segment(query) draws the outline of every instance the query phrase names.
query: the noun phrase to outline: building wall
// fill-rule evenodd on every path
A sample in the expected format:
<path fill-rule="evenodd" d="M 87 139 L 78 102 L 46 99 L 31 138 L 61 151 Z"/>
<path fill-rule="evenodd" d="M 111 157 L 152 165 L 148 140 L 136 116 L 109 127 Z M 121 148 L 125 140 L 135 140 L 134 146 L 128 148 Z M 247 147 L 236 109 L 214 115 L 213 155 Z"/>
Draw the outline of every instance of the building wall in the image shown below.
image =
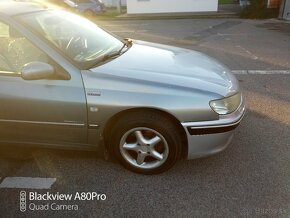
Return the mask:
<path fill-rule="evenodd" d="M 218 0 L 127 0 L 127 13 L 130 14 L 135 14 L 158 13 L 169 13 L 192 12 L 196 12 L 217 11 L 218 9 Z"/>
<path fill-rule="evenodd" d="M 290 20 L 290 0 L 285 0 L 284 8 L 283 13 L 283 19 L 288 20 Z"/>

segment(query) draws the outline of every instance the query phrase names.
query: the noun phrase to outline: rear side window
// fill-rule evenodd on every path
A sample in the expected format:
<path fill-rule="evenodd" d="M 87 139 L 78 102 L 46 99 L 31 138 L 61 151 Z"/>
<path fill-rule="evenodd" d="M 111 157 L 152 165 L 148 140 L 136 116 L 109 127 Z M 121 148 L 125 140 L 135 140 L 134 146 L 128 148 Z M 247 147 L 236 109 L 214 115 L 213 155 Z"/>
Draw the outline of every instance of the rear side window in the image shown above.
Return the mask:
<path fill-rule="evenodd" d="M 7 49 L 9 42 L 9 26 L 4 23 L 0 21 L 0 73 L 3 72 L 9 72 L 11 71 L 11 67 L 6 56 L 7 56 Z"/>

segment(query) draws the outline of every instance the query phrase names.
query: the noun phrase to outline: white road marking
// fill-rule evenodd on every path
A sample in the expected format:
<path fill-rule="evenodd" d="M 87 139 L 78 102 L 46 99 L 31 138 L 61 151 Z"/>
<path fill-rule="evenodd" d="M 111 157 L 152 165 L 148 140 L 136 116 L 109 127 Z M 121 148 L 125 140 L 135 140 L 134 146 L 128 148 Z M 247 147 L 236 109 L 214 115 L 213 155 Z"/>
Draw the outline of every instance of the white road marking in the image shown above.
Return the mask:
<path fill-rule="evenodd" d="M 109 27 L 122 27 L 135 26 L 139 26 L 137 27 L 142 26 L 148 26 L 148 23 L 144 23 L 140 24 L 108 24 L 102 25 L 100 26 Z"/>
<path fill-rule="evenodd" d="M 0 185 L 0 189 L 3 188 L 11 188 L 30 189 L 50 189 L 53 184 L 55 183 L 56 179 L 57 178 L 41 178 L 23 177 L 6 177 L 2 182 Z"/>
<path fill-rule="evenodd" d="M 109 32 L 116 33 L 133 33 L 137 31 L 131 30 L 117 30 L 115 31 L 111 31 Z"/>
<path fill-rule="evenodd" d="M 238 48 L 239 48 L 248 54 L 252 59 L 256 60 L 259 58 L 251 52 L 245 48 L 239 45 L 235 46 Z"/>
<path fill-rule="evenodd" d="M 109 32 L 118 33 L 144 33 L 148 31 L 146 30 L 112 30 Z"/>
<path fill-rule="evenodd" d="M 234 74 L 238 75 L 247 74 L 252 75 L 250 74 L 257 75 L 288 75 L 290 74 L 290 70 L 232 70 L 231 72 Z"/>
<path fill-rule="evenodd" d="M 245 35 L 249 36 L 249 34 L 247 33 L 233 34 L 227 34 L 221 33 L 217 33 L 218 36 L 245 36 Z"/>
<path fill-rule="evenodd" d="M 234 74 L 240 75 L 241 74 L 248 74 L 248 71 L 246 70 L 232 70 L 231 72 Z"/>
<path fill-rule="evenodd" d="M 274 74 L 290 74 L 290 70 L 248 70 L 248 74 L 271 74 L 269 75 Z"/>

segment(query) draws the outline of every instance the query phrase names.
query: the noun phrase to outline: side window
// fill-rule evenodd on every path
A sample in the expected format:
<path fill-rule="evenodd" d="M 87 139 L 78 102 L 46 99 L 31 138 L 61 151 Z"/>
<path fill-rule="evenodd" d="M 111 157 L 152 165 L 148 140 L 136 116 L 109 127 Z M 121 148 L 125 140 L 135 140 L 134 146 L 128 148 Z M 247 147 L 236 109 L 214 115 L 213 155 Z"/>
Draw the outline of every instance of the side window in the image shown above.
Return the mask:
<path fill-rule="evenodd" d="M 7 62 L 6 58 L 0 54 L 0 73 L 2 71 L 6 72 L 7 70 L 9 72 L 10 71 L 10 67 Z"/>
<path fill-rule="evenodd" d="M 57 74 L 55 79 L 66 79 L 64 80 L 70 79 L 70 75 L 66 72 L 58 65 L 54 62 L 43 52 L 34 45 L 27 39 L 15 29 L 0 21 L 0 72 L 6 72 L 18 74 L 20 73 L 24 65 L 31 62 L 38 61 L 48 63 L 54 66 Z"/>
<path fill-rule="evenodd" d="M 2 67 L 6 69 L 8 64 L 9 71 L 19 73 L 25 64 L 34 61 L 40 61 L 47 62 L 48 60 L 45 54 L 36 47 L 29 41 L 17 31 L 11 27 L 5 24 L 0 22 L 0 28 L 1 36 L 0 41 L 1 49 L 0 53 L 2 61 L 0 62 L 5 62 L 7 65 Z"/>

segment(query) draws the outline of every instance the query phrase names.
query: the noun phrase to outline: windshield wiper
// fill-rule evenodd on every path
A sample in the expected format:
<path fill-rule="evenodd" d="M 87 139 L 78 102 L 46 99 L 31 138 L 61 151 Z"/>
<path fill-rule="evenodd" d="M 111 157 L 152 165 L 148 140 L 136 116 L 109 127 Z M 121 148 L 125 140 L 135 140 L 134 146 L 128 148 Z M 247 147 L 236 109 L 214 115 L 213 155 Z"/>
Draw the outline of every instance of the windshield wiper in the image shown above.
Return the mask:
<path fill-rule="evenodd" d="M 106 61 L 110 59 L 116 58 L 116 57 L 121 55 L 122 54 L 125 47 L 129 48 L 132 45 L 133 41 L 132 39 L 126 38 L 125 40 L 124 38 L 123 45 L 119 50 L 111 52 L 99 57 L 95 60 L 95 62 L 90 68 L 97 66 L 101 63 Z"/>
<path fill-rule="evenodd" d="M 106 61 L 106 60 L 114 58 L 122 54 L 122 52 L 126 46 L 128 48 L 132 45 L 133 41 L 131 39 L 127 38 L 126 37 L 125 42 L 123 42 L 123 46 L 117 51 L 111 52 L 107 54 L 104 55 L 101 61 Z"/>

